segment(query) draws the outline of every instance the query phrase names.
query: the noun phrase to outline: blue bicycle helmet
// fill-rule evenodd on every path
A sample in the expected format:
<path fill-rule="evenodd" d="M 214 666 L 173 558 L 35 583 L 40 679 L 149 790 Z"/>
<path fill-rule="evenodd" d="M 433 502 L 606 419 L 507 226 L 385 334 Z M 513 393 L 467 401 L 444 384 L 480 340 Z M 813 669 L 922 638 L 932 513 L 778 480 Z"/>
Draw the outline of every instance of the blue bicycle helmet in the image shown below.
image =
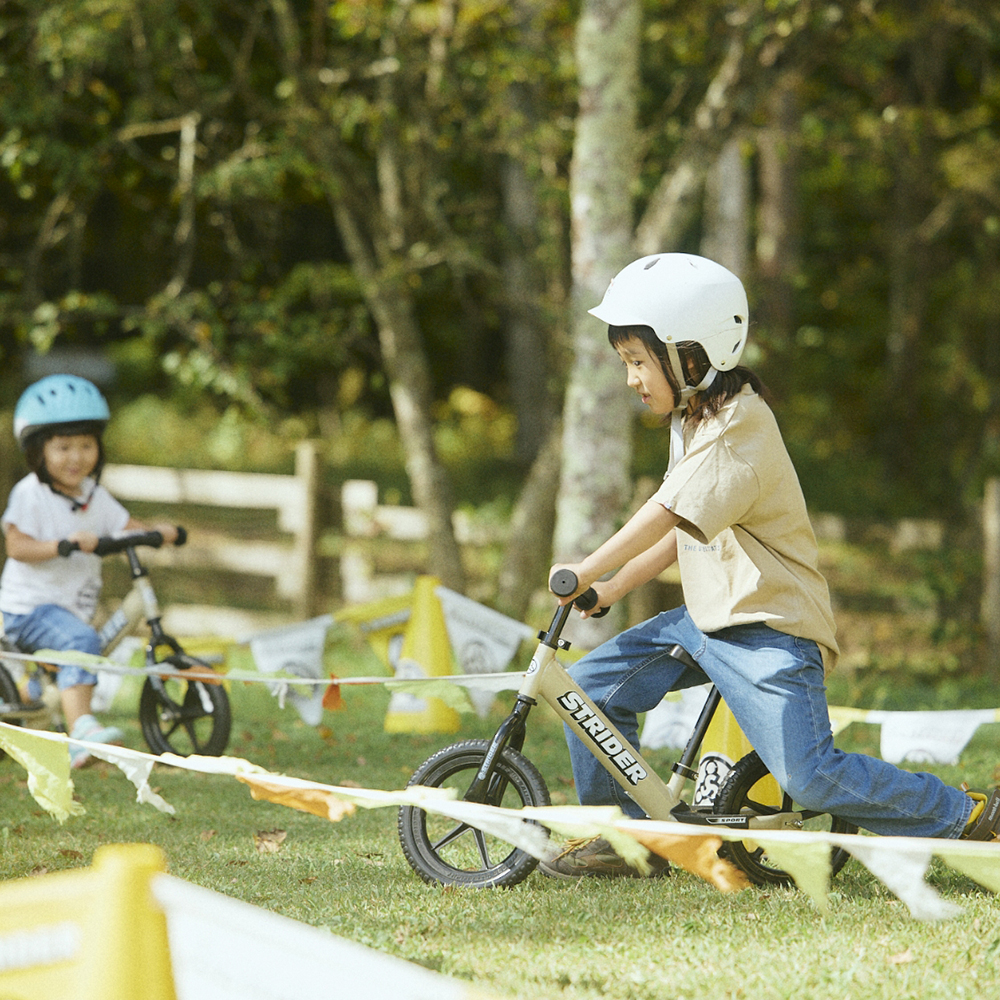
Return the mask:
<path fill-rule="evenodd" d="M 22 394 L 15 407 L 13 425 L 14 435 L 22 452 L 29 438 L 41 431 L 51 434 L 76 430 L 100 436 L 110 417 L 109 407 L 104 397 L 93 383 L 81 377 L 65 374 L 60 374 L 47 377 L 29 386 Z"/>

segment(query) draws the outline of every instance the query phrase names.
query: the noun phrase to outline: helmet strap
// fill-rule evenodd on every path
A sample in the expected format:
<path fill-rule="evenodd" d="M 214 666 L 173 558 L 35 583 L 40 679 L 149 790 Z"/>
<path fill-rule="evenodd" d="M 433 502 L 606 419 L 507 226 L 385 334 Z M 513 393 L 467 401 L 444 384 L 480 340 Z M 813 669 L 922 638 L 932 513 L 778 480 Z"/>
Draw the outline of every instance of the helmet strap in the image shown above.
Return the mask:
<path fill-rule="evenodd" d="M 683 423 L 685 411 L 689 400 L 698 393 L 709 387 L 714 381 L 718 373 L 717 369 L 710 367 L 705 376 L 697 386 L 688 386 L 681 383 L 683 387 L 680 391 L 680 401 L 671 414 L 670 441 L 669 459 L 667 473 L 671 471 L 684 455 L 685 449 L 683 430 Z M 676 347 L 667 344 L 668 354 L 677 355 Z"/>

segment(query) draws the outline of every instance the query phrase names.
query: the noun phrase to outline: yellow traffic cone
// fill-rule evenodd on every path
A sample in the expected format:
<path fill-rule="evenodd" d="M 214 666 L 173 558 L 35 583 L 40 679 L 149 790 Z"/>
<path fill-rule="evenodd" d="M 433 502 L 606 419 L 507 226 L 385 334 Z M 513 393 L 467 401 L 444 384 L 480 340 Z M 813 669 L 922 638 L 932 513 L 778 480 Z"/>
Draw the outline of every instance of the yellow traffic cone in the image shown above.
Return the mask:
<path fill-rule="evenodd" d="M 451 675 L 452 671 L 452 656 L 443 611 L 434 589 L 441 584 L 437 578 L 430 576 L 419 576 L 412 597 L 411 613 L 396 669 L 396 677 L 402 679 Z M 396 691 L 391 696 L 384 724 L 385 731 L 391 733 L 420 733 L 453 732 L 459 730 L 460 720 L 458 713 L 438 698 L 430 697 L 424 698 L 406 692 Z"/>
<path fill-rule="evenodd" d="M 694 799 L 694 805 L 708 805 L 713 802 L 732 767 L 743 757 L 754 749 L 742 731 L 728 706 L 723 701 L 714 715 L 703 742 Z M 781 790 L 774 778 L 769 775 L 754 788 L 754 800 L 779 807 L 782 801 Z"/>
<path fill-rule="evenodd" d="M 165 859 L 159 848 L 150 844 L 104 845 L 95 852 L 93 867 L 14 881 L 0 886 L 0 997 L 90 1000 L 176 1000 L 165 916 L 152 896 L 150 880 L 165 869 Z"/>

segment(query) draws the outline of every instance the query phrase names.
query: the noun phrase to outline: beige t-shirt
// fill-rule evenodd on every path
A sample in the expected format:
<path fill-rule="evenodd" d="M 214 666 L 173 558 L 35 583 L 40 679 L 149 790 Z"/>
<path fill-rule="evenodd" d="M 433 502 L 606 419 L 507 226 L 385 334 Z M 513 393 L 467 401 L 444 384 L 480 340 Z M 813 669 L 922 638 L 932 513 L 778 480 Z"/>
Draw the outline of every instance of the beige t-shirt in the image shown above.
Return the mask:
<path fill-rule="evenodd" d="M 784 633 L 818 642 L 827 672 L 833 667 L 838 651 L 827 583 L 818 568 L 818 550 L 798 479 L 769 406 L 747 385 L 714 416 L 700 422 L 692 431 L 685 426 L 685 453 L 652 498 L 682 519 L 677 528 L 678 559 L 685 602 L 695 624 L 706 634 L 741 623 L 762 622 Z"/>

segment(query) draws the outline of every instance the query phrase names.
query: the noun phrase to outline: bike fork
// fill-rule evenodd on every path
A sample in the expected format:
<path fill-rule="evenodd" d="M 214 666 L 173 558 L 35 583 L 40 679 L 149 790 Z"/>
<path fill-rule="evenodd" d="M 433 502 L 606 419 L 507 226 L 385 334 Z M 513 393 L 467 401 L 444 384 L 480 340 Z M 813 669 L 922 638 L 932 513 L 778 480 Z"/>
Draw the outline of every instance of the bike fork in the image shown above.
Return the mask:
<path fill-rule="evenodd" d="M 523 747 L 526 731 L 526 720 L 531 709 L 536 703 L 534 699 L 519 694 L 514 708 L 495 733 L 477 775 L 463 797 L 465 801 L 485 803 L 499 802 L 503 792 L 505 779 L 496 771 L 496 763 L 503 751 L 508 748 L 518 751 Z"/>

